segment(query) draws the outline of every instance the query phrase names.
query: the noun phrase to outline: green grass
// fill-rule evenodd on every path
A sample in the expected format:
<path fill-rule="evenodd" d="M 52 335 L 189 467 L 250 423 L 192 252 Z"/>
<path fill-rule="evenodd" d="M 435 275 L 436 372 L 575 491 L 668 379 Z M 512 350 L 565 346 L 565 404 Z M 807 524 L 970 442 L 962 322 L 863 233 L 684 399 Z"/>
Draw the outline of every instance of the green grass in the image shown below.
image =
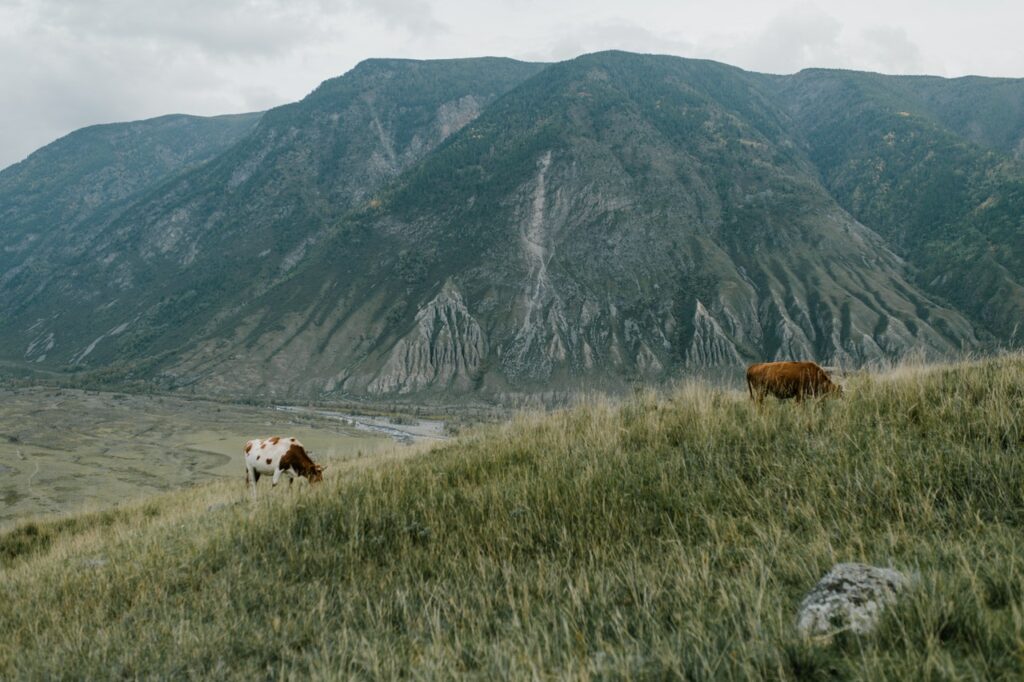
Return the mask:
<path fill-rule="evenodd" d="M 1024 359 L 1014 357 L 960 366 L 911 369 L 849 378 L 845 398 L 801 405 L 769 401 L 759 410 L 743 395 L 699 385 L 685 386 L 665 399 L 644 392 L 619 405 L 602 402 L 478 430 L 417 457 L 370 466 L 339 466 L 319 489 L 264 492 L 255 511 L 245 500 L 241 482 L 210 484 L 156 497 L 108 517 L 33 522 L 45 542 L 31 540 L 23 526 L 0 538 L 0 679 L 208 678 L 213 679 L 549 678 L 590 679 L 1020 679 L 1024 674 Z M 827 643 L 802 640 L 794 628 L 799 600 L 833 564 L 844 560 L 889 565 L 918 575 L 916 586 L 885 614 L 875 634 L 842 635 Z M 208 512 L 210 503 L 237 502 Z"/>

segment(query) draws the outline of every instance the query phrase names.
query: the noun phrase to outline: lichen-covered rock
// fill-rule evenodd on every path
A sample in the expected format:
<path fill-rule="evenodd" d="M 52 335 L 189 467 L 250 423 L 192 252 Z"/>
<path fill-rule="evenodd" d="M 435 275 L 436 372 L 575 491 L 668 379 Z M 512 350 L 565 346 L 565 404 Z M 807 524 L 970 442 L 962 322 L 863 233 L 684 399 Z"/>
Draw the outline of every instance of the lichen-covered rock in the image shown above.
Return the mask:
<path fill-rule="evenodd" d="M 806 636 L 831 634 L 845 629 L 858 634 L 867 633 L 874 628 L 884 607 L 894 601 L 897 594 L 909 585 L 910 579 L 902 573 L 890 568 L 882 568 L 856 563 L 842 563 L 834 566 L 803 599 L 799 610 L 797 627 L 801 634 Z"/>

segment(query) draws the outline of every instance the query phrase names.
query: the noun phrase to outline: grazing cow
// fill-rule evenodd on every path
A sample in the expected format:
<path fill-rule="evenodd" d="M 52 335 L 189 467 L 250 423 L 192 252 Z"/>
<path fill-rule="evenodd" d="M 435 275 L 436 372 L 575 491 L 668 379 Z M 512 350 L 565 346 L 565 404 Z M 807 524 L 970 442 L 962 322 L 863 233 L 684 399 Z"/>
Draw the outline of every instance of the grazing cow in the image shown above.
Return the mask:
<path fill-rule="evenodd" d="M 823 369 L 813 362 L 771 362 L 754 364 L 748 367 L 746 377 L 750 397 L 758 402 L 762 402 L 765 396 L 769 394 L 783 400 L 794 397 L 798 403 L 806 396 L 814 397 L 833 394 L 842 395 L 842 389 L 833 383 Z"/>
<path fill-rule="evenodd" d="M 254 501 L 256 497 L 256 484 L 262 474 L 273 475 L 272 486 L 277 485 L 283 472 L 289 476 L 289 486 L 297 476 L 305 476 L 311 484 L 322 481 L 322 466 L 313 462 L 300 442 L 295 437 L 285 438 L 274 436 L 267 439 L 248 440 L 244 448 L 247 483 L 251 488 Z"/>

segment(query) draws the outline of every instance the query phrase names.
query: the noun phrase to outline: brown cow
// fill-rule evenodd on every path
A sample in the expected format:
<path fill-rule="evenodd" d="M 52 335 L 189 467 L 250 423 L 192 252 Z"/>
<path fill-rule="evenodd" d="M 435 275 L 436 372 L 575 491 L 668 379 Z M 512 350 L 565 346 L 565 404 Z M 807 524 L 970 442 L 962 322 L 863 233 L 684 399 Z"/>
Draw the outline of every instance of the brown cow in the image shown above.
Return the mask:
<path fill-rule="evenodd" d="M 832 383 L 823 369 L 813 362 L 772 362 L 754 364 L 748 367 L 746 374 L 747 384 L 750 397 L 758 402 L 762 402 L 765 396 L 769 394 L 783 400 L 794 397 L 798 403 L 806 396 L 814 397 L 833 394 L 842 395 L 842 388 Z"/>

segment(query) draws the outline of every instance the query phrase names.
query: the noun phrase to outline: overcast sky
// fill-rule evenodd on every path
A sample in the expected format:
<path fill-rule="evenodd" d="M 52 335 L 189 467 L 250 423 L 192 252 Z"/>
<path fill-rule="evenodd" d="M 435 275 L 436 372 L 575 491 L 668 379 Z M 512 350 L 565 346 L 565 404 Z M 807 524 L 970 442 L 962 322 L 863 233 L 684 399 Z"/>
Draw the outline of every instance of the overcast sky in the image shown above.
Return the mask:
<path fill-rule="evenodd" d="M 1024 23 L 1024 0 L 831 0 L 816 2 L 701 0 L 361 0 L 0 0 L 0 169 L 23 158 L 33 150 L 77 128 L 96 123 L 141 119 L 168 113 L 216 114 L 259 110 L 301 98 L 323 80 L 341 74 L 367 57 L 437 58 L 496 55 L 549 62 L 610 48 L 715 59 L 752 70 L 787 74 L 812 65 L 887 72 L 1024 77 L 1024 49 L 1019 32 Z"/>

